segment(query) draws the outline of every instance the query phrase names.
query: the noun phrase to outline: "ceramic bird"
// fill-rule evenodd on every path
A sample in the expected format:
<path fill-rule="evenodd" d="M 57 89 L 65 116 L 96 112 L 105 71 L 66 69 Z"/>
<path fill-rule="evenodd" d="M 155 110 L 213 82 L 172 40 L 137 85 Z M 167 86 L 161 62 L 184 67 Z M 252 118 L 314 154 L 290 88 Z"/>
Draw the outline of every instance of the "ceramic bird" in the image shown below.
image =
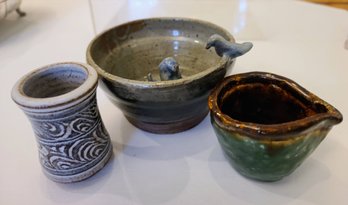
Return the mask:
<path fill-rule="evenodd" d="M 209 38 L 207 43 L 206 48 L 207 49 L 214 47 L 217 54 L 221 57 L 226 56 L 232 59 L 245 54 L 246 53 L 253 47 L 253 44 L 249 42 L 245 42 L 241 44 L 237 43 L 233 43 L 226 40 L 221 36 L 217 34 L 214 34 Z"/>
<path fill-rule="evenodd" d="M 174 80 L 182 78 L 181 75 L 179 68 L 179 65 L 174 58 L 170 57 L 166 57 L 159 65 L 159 67 L 160 77 L 161 81 L 172 80 Z"/>

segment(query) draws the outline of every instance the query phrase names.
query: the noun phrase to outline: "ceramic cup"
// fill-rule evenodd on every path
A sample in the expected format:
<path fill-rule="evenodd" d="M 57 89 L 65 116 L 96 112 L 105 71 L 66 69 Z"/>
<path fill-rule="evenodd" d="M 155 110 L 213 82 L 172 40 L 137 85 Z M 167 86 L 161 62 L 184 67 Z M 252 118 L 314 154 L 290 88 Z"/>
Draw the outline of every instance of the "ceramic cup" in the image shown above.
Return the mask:
<path fill-rule="evenodd" d="M 317 147 L 326 136 L 332 127 L 343 120 L 341 113 L 332 106 L 291 80 L 275 74 L 259 72 L 253 72 L 230 76 L 226 78 L 214 89 L 209 98 L 209 106 L 211 113 L 211 121 L 216 134 L 227 159 L 238 172 L 249 178 L 265 181 L 276 181 L 292 173 Z"/>
<path fill-rule="evenodd" d="M 29 73 L 20 79 L 14 86 L 12 90 L 12 98 L 26 114 L 31 124 L 37 140 L 40 161 L 44 172 L 48 177 L 54 181 L 65 183 L 80 181 L 85 179 L 91 176 L 104 167 L 112 153 L 112 147 L 109 136 L 101 120 L 96 100 L 96 92 L 98 76 L 95 70 L 87 65 L 76 63 L 59 63 L 46 66 Z"/>

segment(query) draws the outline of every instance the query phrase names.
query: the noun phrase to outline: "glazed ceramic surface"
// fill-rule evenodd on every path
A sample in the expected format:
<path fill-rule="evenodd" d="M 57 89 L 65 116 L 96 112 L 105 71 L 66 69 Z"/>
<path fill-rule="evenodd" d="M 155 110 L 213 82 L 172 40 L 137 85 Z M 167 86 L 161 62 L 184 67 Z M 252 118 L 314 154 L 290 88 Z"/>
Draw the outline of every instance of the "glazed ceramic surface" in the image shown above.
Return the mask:
<path fill-rule="evenodd" d="M 17 103 L 27 116 L 30 121 L 37 140 L 40 160 L 44 173 L 52 180 L 65 183 L 70 182 L 80 181 L 94 174 L 106 164 L 112 153 L 112 147 L 108 133 L 105 128 L 99 114 L 96 100 L 97 74 L 94 69 L 87 65 L 72 63 L 61 63 L 47 66 L 32 72 L 20 79 L 13 88 L 12 93 L 12 98 Z"/>
<path fill-rule="evenodd" d="M 234 59 L 220 57 L 212 49 L 206 50 L 206 43 L 211 35 L 218 34 L 230 42 L 234 42 L 233 37 L 226 30 L 207 22 L 189 19 L 158 18 L 134 21 L 113 28 L 96 37 L 89 46 L 87 53 L 87 62 L 97 70 L 101 77 L 101 85 L 108 94 L 113 103 L 119 107 L 130 122 L 141 129 L 156 133 L 173 133 L 188 129 L 199 123 L 208 113 L 207 100 L 210 91 L 225 75 L 227 70 L 234 63 Z M 168 81 L 161 81 L 158 66 L 162 60 L 168 57 L 174 58 L 180 66 L 180 78 Z"/>
<path fill-rule="evenodd" d="M 342 115 L 333 107 L 291 80 L 274 74 L 257 72 L 229 76 L 223 82 L 216 87 L 209 98 L 209 107 L 211 111 L 211 121 L 221 146 L 225 153 L 227 158 L 232 165 L 238 172 L 247 177 L 264 181 L 273 181 L 278 180 L 292 173 L 316 148 L 329 132 L 333 125 L 340 123 L 342 120 Z"/>

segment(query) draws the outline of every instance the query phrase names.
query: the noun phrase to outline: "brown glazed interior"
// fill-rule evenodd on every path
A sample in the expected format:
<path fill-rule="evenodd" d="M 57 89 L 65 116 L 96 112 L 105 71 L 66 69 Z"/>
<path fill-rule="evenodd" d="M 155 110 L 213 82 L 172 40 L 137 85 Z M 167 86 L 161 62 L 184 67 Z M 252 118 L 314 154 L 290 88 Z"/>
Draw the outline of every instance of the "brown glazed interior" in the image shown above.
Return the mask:
<path fill-rule="evenodd" d="M 227 92 L 219 96 L 219 106 L 222 112 L 231 118 L 239 121 L 262 124 L 275 124 L 284 123 L 300 119 L 314 115 L 316 113 L 320 113 L 328 111 L 325 107 L 315 107 L 310 103 L 306 101 L 304 102 L 294 97 L 292 94 L 276 85 L 272 84 L 269 81 L 264 83 L 249 83 L 233 87 Z"/>
<path fill-rule="evenodd" d="M 225 78 L 222 83 L 215 88 L 209 98 L 209 107 L 218 124 L 229 130 L 239 130 L 255 136 L 264 135 L 283 135 L 296 131 L 301 131 L 324 120 L 329 120 L 332 124 L 336 124 L 342 121 L 342 115 L 333 107 L 291 80 L 284 77 L 268 73 L 258 72 L 252 72 L 232 76 Z"/>

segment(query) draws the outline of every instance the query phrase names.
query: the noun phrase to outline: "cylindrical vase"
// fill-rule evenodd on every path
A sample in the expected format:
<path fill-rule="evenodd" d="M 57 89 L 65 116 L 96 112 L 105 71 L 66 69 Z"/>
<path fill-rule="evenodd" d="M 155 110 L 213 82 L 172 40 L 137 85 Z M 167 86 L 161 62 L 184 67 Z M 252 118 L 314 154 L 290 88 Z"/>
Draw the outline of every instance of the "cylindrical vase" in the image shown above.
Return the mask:
<path fill-rule="evenodd" d="M 12 90 L 12 98 L 26 114 L 32 126 L 37 141 L 40 161 L 44 172 L 48 177 L 54 181 L 65 183 L 80 181 L 86 179 L 102 169 L 109 159 L 112 153 L 112 146 L 109 135 L 104 126 L 97 106 L 96 95 L 96 91 L 98 80 L 98 76 L 95 70 L 88 65 L 76 63 L 59 63 L 46 66 L 29 73 L 20 79 L 14 86 Z"/>

